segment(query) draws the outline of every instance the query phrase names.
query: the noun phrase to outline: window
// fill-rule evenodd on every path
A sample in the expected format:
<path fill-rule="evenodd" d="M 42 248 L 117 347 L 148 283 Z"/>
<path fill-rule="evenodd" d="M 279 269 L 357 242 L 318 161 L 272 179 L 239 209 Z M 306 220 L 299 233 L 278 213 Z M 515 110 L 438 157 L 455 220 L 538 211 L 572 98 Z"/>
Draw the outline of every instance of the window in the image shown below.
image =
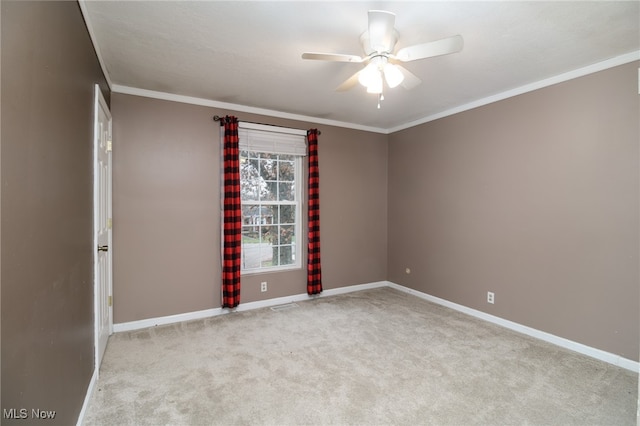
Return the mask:
<path fill-rule="evenodd" d="M 242 122 L 239 131 L 241 196 L 243 217 L 242 232 L 242 273 L 301 268 L 301 239 L 302 157 L 306 151 L 305 137 L 299 134 L 295 135 L 279 132 L 292 130 L 258 125 Z M 250 129 L 245 129 L 242 125 L 249 125 Z M 270 130 L 259 130 L 255 128 L 266 128 Z"/>

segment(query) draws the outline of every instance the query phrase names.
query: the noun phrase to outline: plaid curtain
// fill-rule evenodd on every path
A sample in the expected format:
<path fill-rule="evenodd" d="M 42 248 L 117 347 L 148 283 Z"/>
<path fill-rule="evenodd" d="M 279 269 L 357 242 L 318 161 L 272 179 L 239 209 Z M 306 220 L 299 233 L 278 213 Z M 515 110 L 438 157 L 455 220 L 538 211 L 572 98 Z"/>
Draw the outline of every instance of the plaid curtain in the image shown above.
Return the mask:
<path fill-rule="evenodd" d="M 320 245 L 320 218 L 319 175 L 318 152 L 318 133 L 317 129 L 311 129 L 307 132 L 308 148 L 308 244 L 307 279 L 307 291 L 309 295 L 314 295 L 322 292 L 321 268 Z"/>
<path fill-rule="evenodd" d="M 219 122 L 224 126 L 223 155 L 224 186 L 223 191 L 223 243 L 222 276 L 222 302 L 223 308 L 236 308 L 240 302 L 241 260 L 241 239 L 242 217 L 240 190 L 238 119 L 232 116 L 227 116 Z"/>

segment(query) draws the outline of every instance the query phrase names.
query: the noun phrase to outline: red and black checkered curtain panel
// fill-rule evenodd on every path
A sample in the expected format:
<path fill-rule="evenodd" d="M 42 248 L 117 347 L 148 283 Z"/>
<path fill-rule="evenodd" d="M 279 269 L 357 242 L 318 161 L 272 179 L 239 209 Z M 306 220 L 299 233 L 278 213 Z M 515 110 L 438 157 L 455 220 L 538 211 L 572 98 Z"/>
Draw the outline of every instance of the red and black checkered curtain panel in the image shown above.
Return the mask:
<path fill-rule="evenodd" d="M 308 150 L 308 247 L 307 276 L 307 291 L 309 295 L 314 295 L 322 292 L 321 267 L 320 236 L 320 206 L 319 183 L 318 144 L 318 133 L 317 129 L 312 129 L 307 132 Z"/>
<path fill-rule="evenodd" d="M 241 238 L 242 216 L 240 188 L 239 148 L 238 127 L 238 118 L 231 116 L 227 116 L 220 122 L 224 129 L 223 152 L 224 185 L 223 190 L 223 237 L 222 282 L 222 302 L 223 308 L 236 308 L 240 302 L 241 272 Z"/>

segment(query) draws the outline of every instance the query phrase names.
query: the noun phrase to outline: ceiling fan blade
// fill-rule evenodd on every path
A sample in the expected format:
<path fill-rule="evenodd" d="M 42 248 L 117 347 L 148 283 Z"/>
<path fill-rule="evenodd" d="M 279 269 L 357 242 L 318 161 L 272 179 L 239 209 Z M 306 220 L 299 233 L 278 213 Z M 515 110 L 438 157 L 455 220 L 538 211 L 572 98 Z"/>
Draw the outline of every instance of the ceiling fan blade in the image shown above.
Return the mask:
<path fill-rule="evenodd" d="M 368 13 L 368 30 L 371 49 L 376 52 L 390 52 L 393 46 L 395 15 L 391 12 L 379 10 L 370 10 Z"/>
<path fill-rule="evenodd" d="M 317 60 L 331 61 L 338 62 L 346 62 L 359 63 L 363 62 L 363 58 L 355 55 L 342 54 L 326 53 L 318 53 L 308 52 L 302 54 L 302 59 Z"/>
<path fill-rule="evenodd" d="M 358 84 L 358 78 L 361 71 L 358 71 L 340 85 L 335 90 L 340 92 L 342 91 L 346 91 L 352 88 L 357 84 Z"/>
<path fill-rule="evenodd" d="M 396 66 L 404 76 L 404 79 L 401 84 L 405 89 L 409 90 L 415 87 L 420 84 L 421 84 L 421 80 L 407 69 L 397 64 Z"/>
<path fill-rule="evenodd" d="M 451 37 L 435 41 L 403 48 L 398 51 L 394 57 L 394 59 L 405 62 L 433 57 L 458 52 L 462 50 L 464 44 L 463 39 L 459 34 Z"/>

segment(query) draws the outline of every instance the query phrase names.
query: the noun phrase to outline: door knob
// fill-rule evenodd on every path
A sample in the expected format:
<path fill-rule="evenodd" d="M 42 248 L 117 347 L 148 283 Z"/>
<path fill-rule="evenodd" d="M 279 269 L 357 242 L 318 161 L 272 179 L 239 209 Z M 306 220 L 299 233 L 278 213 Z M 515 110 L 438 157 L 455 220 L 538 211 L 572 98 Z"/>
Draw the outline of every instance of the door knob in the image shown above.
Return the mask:
<path fill-rule="evenodd" d="M 98 248 L 99 253 L 101 251 L 107 252 L 108 250 L 108 245 L 99 245 Z"/>

